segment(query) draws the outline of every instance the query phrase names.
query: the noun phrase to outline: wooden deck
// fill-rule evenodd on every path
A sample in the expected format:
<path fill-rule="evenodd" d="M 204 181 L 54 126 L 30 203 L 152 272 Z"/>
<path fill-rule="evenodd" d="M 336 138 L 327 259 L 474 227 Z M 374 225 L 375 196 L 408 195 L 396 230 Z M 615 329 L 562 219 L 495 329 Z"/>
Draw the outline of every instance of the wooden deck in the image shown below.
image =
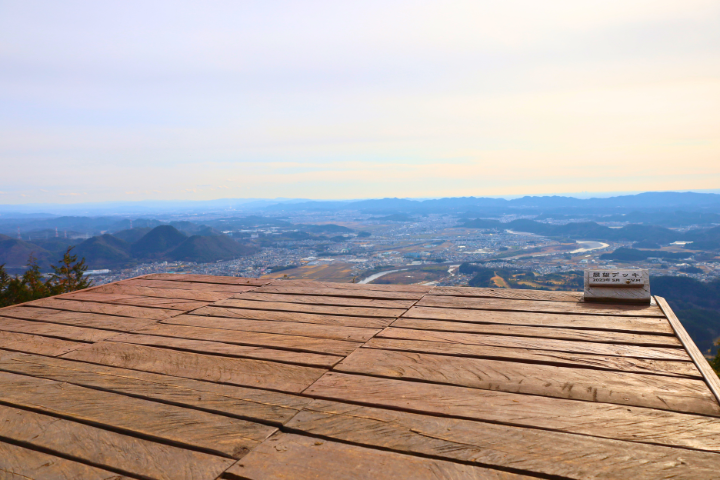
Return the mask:
<path fill-rule="evenodd" d="M 9 479 L 363 479 L 720 479 L 720 384 L 667 305 L 660 297 L 650 306 L 584 304 L 581 293 L 444 287 L 365 285 L 161 274 L 150 275 L 0 310 L 0 479 Z"/>

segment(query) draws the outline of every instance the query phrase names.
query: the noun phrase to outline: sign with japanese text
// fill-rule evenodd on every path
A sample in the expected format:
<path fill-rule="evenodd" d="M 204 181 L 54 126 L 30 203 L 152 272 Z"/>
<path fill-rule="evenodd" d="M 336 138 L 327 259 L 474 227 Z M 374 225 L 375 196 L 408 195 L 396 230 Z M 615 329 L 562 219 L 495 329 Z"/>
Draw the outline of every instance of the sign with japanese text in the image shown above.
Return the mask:
<path fill-rule="evenodd" d="M 639 270 L 590 270 L 588 279 L 590 286 L 601 287 L 605 286 L 610 287 L 643 287 L 645 284 L 644 274 Z"/>

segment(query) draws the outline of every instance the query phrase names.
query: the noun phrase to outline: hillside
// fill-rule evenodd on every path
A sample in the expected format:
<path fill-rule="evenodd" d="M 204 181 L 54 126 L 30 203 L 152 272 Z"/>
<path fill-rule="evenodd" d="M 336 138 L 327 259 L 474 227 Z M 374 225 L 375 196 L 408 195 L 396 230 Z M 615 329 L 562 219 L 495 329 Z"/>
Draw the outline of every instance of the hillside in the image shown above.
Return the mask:
<path fill-rule="evenodd" d="M 175 227 L 168 225 L 162 225 L 154 228 L 136 242 L 132 244 L 130 251 L 133 257 L 141 259 L 159 259 L 163 257 L 165 253 L 183 243 L 188 237 L 179 231 Z"/>
<path fill-rule="evenodd" d="M 105 234 L 100 236 L 90 238 L 75 247 L 72 253 L 78 256 L 78 258 L 86 258 L 86 264 L 92 269 L 115 268 L 127 264 L 131 259 L 129 252 L 131 245 L 127 242 L 109 234 Z"/>
<path fill-rule="evenodd" d="M 4 235 L 0 235 L 0 265 L 5 264 L 8 269 L 22 268 L 26 265 L 30 255 L 33 255 L 41 266 L 47 266 L 48 262 L 56 260 L 52 253 L 34 244 L 30 243 Z"/>
<path fill-rule="evenodd" d="M 226 235 L 203 236 L 195 235 L 188 238 L 175 248 L 165 254 L 165 258 L 169 260 L 180 261 L 190 261 L 200 263 L 205 263 L 231 259 L 256 253 L 259 249 L 240 244 Z"/>

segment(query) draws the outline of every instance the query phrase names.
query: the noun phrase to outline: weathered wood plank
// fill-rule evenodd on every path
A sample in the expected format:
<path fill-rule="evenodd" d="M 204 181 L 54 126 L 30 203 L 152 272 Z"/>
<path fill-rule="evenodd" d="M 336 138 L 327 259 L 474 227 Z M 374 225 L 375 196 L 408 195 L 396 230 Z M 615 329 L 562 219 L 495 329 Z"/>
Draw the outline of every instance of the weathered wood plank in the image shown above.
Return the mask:
<path fill-rule="evenodd" d="M 91 313 L 71 312 L 43 308 L 27 307 L 14 307 L 12 308 L 0 310 L 2 316 L 28 320 L 35 320 L 59 324 L 71 325 L 82 327 L 120 331 L 131 331 L 157 323 L 157 320 L 149 319 L 139 319 L 109 315 Z"/>
<path fill-rule="evenodd" d="M 630 373 L 605 371 L 503 361 L 395 351 L 388 351 L 363 348 L 357 350 L 334 368 L 338 371 L 395 378 L 402 378 L 508 392 L 596 402 L 602 402 L 662 409 L 680 412 L 720 416 L 720 406 L 704 382 L 694 379 Z M 67 355 L 77 355 L 80 349 Z"/>
<path fill-rule="evenodd" d="M 234 463 L 234 460 L 154 442 L 63 419 L 0 405 L 0 437 L 50 451 L 61 456 L 74 458 L 99 467 L 160 480 L 193 479 L 205 478 L 214 479 Z"/>
<path fill-rule="evenodd" d="M 226 472 L 225 477 L 231 479 L 256 480 L 275 480 L 282 479 L 305 480 L 329 479 L 336 480 L 384 480 L 389 479 L 438 480 L 464 479 L 471 480 L 524 480 L 530 477 L 485 468 L 446 461 L 399 454 L 292 434 L 278 434 L 254 449 L 250 454 L 234 465 Z"/>
<path fill-rule="evenodd" d="M 301 336 L 232 330 L 212 328 L 212 323 L 198 322 L 198 326 L 193 326 L 173 324 L 157 324 L 136 332 L 149 335 L 194 339 L 228 343 L 240 345 L 266 347 L 305 352 L 342 356 L 346 356 L 360 346 L 361 342 L 351 342 L 339 340 Z"/>
<path fill-rule="evenodd" d="M 308 406 L 287 424 L 287 428 L 317 436 L 405 453 L 412 453 L 455 460 L 483 466 L 506 468 L 564 478 L 588 480 L 593 479 L 617 479 L 620 471 L 624 478 L 643 480 L 712 478 L 720 469 L 720 456 L 714 453 L 596 438 L 580 435 L 424 415 L 318 400 Z"/>
<path fill-rule="evenodd" d="M 142 277 L 146 279 L 174 281 L 177 282 L 184 282 L 235 285 L 243 285 L 258 286 L 267 284 L 270 281 L 266 279 L 260 279 L 240 277 L 203 275 L 195 274 L 151 274 Z"/>
<path fill-rule="evenodd" d="M 625 344 L 643 346 L 658 346 L 681 347 L 681 343 L 675 336 L 667 335 L 640 334 L 599 330 L 508 325 L 488 324 L 405 318 L 401 318 L 391 324 L 393 328 L 402 328 L 467 333 L 474 333 L 486 335 L 502 335 L 571 340 L 593 342 Z"/>
<path fill-rule="evenodd" d="M 540 301 L 560 301 L 575 302 L 582 301 L 583 297 L 583 292 L 568 291 L 548 291 L 517 289 L 487 288 L 442 286 L 433 288 L 431 292 L 432 295 L 441 295 L 463 297 L 494 298 L 516 299 Z"/>
<path fill-rule="evenodd" d="M 0 317 L 0 331 L 21 333 L 44 336 L 76 341 L 89 342 L 101 341 L 118 333 L 112 331 L 88 328 L 36 321 L 30 321 L 4 317 Z"/>
<path fill-rule="evenodd" d="M 200 283 L 162 280 L 148 280 L 141 278 L 136 279 L 130 279 L 119 283 L 119 285 L 126 286 L 155 288 L 173 290 L 190 290 L 198 292 L 208 292 L 224 293 L 232 295 L 252 290 L 258 287 L 251 286 L 218 284 Z"/>
<path fill-rule="evenodd" d="M 379 290 L 345 287 L 346 284 L 340 284 L 336 287 L 324 287 L 320 285 L 314 285 L 308 284 L 301 286 L 295 286 L 280 284 L 278 285 L 273 284 L 257 288 L 254 292 L 263 293 L 283 294 L 292 295 L 305 295 L 328 296 L 355 298 L 380 299 L 391 300 L 419 300 L 426 294 L 423 292 L 418 292 L 395 290 Z"/>
<path fill-rule="evenodd" d="M 325 368 L 330 368 L 342 359 L 342 356 L 336 356 L 283 350 L 252 346 L 239 345 L 214 341 L 209 341 L 162 336 L 138 334 L 121 334 L 111 337 L 108 341 L 160 347 L 200 353 L 212 353 L 232 357 L 261 359 L 303 365 Z"/>
<path fill-rule="evenodd" d="M 0 334 L 0 349 L 24 352 L 52 356 L 58 356 L 72 351 L 78 348 L 88 345 L 87 343 L 78 342 L 36 335 L 5 331 Z"/>
<path fill-rule="evenodd" d="M 116 294 L 103 293 L 95 291 L 87 292 L 81 291 L 62 295 L 54 298 L 65 300 L 73 300 L 134 306 L 156 308 L 166 308 L 187 311 L 202 307 L 211 302 L 191 300 L 141 296 L 136 295 Z"/>
<path fill-rule="evenodd" d="M 4 480 L 130 480 L 130 478 L 98 468 L 93 467 L 44 453 L 10 444 L 0 442 L 0 477 Z"/>
<path fill-rule="evenodd" d="M 360 317 L 333 315 L 324 315 L 283 311 L 256 310 L 221 307 L 213 305 L 194 310 L 191 314 L 195 315 L 224 317 L 229 318 L 239 318 L 285 322 L 306 323 L 322 325 L 368 328 L 383 328 L 391 324 L 397 318 L 393 317 L 382 318 L 374 317 Z"/>
<path fill-rule="evenodd" d="M 195 326 L 252 332 L 270 333 L 311 337 L 358 342 L 364 342 L 376 334 L 380 329 L 324 325 L 306 323 L 279 321 L 262 321 L 240 318 L 213 317 L 196 315 L 183 315 L 168 319 L 163 323 Z"/>
<path fill-rule="evenodd" d="M 356 307 L 294 303 L 280 302 L 262 302 L 240 298 L 232 298 L 216 302 L 213 306 L 242 309 L 267 310 L 321 314 L 344 316 L 367 317 L 397 317 L 405 313 L 406 309 L 375 308 L 363 307 Z"/>
<path fill-rule="evenodd" d="M 271 389 L 293 393 L 301 392 L 324 373 L 325 369 L 279 363 L 261 360 L 238 358 L 226 358 L 137 345 L 108 342 L 101 342 L 78 349 L 63 357 L 92 363 L 202 380 L 237 385 Z"/>
<path fill-rule="evenodd" d="M 303 393 L 314 397 L 353 402 L 384 408 L 402 409 L 414 412 L 522 426 L 630 441 L 681 447 L 716 452 L 720 452 L 720 422 L 717 418 L 699 415 L 686 414 L 646 408 L 571 400 L 462 387 L 328 372 Z"/>
<path fill-rule="evenodd" d="M 405 329 L 398 329 L 390 327 L 379 333 L 378 337 L 413 340 L 456 343 L 461 344 L 533 349 L 615 356 L 665 360 L 689 361 L 690 358 L 683 348 L 654 347 L 562 340 L 539 338 L 470 334 L 463 333 Z"/>
<path fill-rule="evenodd" d="M 403 285 L 397 284 L 393 285 L 381 284 L 335 283 L 337 282 L 324 282 L 312 280 L 300 279 L 291 280 L 285 279 L 276 279 L 266 286 L 283 286 L 321 288 L 334 288 L 358 291 L 397 292 L 406 292 L 419 293 L 423 294 L 430 291 L 435 287 L 423 285 Z"/>
<path fill-rule="evenodd" d="M 656 317 L 634 317 L 598 316 L 563 314 L 564 315 L 540 313 L 482 310 L 451 308 L 423 307 L 415 306 L 401 317 L 406 318 L 429 319 L 481 323 L 520 325 L 569 328 L 607 330 L 626 332 L 641 333 L 674 334 L 672 329 L 666 318 Z"/>
<path fill-rule="evenodd" d="M 83 301 L 65 300 L 52 297 L 43 299 L 37 300 L 25 305 L 42 307 L 75 312 L 95 313 L 138 318 L 160 320 L 184 313 L 183 311 L 179 310 L 156 308 L 150 308 L 109 304 Z"/>
<path fill-rule="evenodd" d="M 224 415 L 276 424 L 283 424 L 291 418 L 311 400 L 309 399 L 289 394 L 236 386 L 217 384 L 209 382 L 74 361 L 13 352 L 0 352 L 0 370 L 78 385 L 176 405 L 185 406 Z"/>
<path fill-rule="evenodd" d="M 259 293 L 256 291 L 251 291 L 235 295 L 232 298 L 257 301 L 270 302 L 282 302 L 306 304 L 319 305 L 329 305 L 378 308 L 403 309 L 409 308 L 416 302 L 413 300 L 386 300 L 366 298 L 345 297 L 312 295 L 293 295 L 266 293 Z"/>
<path fill-rule="evenodd" d="M 381 338 L 376 337 L 367 342 L 363 347 L 390 350 L 395 350 L 422 353 L 432 353 L 456 356 L 462 356 L 508 360 L 521 362 L 544 363 L 562 366 L 594 368 L 602 370 L 607 370 L 698 378 L 702 378 L 701 374 L 692 362 L 686 361 L 669 361 L 577 353 L 572 353 L 521 348 L 501 347 L 461 344 L 445 342 L 438 342 Z"/>
<path fill-rule="evenodd" d="M 276 430 L 272 427 L 238 419 L 116 394 L 53 381 L 8 373 L 0 372 L 0 399 L 3 403 L 86 422 L 102 425 L 129 433 L 139 434 L 238 459 Z"/>
<path fill-rule="evenodd" d="M 237 294 L 226 292 L 220 292 L 199 290 L 160 288 L 155 288 L 125 284 L 111 284 L 107 285 L 99 286 L 94 292 L 102 293 L 117 294 L 164 298 L 194 300 L 208 302 L 212 302 L 225 299 Z"/>
<path fill-rule="evenodd" d="M 498 299 L 494 298 L 474 298 L 426 295 L 418 302 L 418 306 L 446 307 L 485 310 L 516 311 L 570 314 L 598 315 L 609 316 L 628 316 L 663 317 L 662 312 L 657 305 L 623 305 L 577 302 L 578 303 L 543 301 Z"/>
<path fill-rule="evenodd" d="M 709 387 L 713 393 L 716 399 L 720 403 L 720 379 L 710 366 L 706 359 L 701 353 L 689 335 L 664 298 L 655 296 L 655 298 L 661 308 L 666 315 L 673 328 L 697 367 L 702 374 Z"/>

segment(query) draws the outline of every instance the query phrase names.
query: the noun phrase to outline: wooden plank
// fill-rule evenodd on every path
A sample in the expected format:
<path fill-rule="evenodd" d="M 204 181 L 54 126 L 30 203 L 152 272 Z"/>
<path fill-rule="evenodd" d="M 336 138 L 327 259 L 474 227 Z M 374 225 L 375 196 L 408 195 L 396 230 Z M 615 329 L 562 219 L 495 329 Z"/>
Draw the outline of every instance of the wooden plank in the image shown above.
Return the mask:
<path fill-rule="evenodd" d="M 111 342 L 99 342 L 74 351 L 62 358 L 65 358 L 118 367 L 221 383 L 270 389 L 298 394 L 323 374 L 325 369 L 279 363 L 261 360 L 238 358 L 224 358 L 152 347 Z"/>
<path fill-rule="evenodd" d="M 258 286 L 268 284 L 269 280 L 263 279 L 247 278 L 243 277 L 221 276 L 190 274 L 150 274 L 142 277 L 146 279 L 174 281 L 177 282 L 193 282 L 214 284 L 237 285 L 241 285 Z"/>
<path fill-rule="evenodd" d="M 414 306 L 402 318 L 430 319 L 467 322 L 536 326 L 607 330 L 624 332 L 641 333 L 674 334 L 674 332 L 666 319 L 657 317 L 598 316 L 520 312 L 424 307 Z"/>
<path fill-rule="evenodd" d="M 130 480 L 130 478 L 98 468 L 82 464 L 44 453 L 14 445 L 0 442 L 0 477 L 4 480 Z"/>
<path fill-rule="evenodd" d="M 155 297 L 151 297 L 132 295 L 101 293 L 96 291 L 88 292 L 80 291 L 62 295 L 54 298 L 66 300 L 73 300 L 134 306 L 156 308 L 166 308 L 187 311 L 189 311 L 206 305 L 211 302 L 180 299 L 174 299 Z"/>
<path fill-rule="evenodd" d="M 142 328 L 157 323 L 157 320 L 149 319 L 139 319 L 109 315 L 91 313 L 73 312 L 41 308 L 29 307 L 13 307 L 15 308 L 2 310 L 2 315 L 6 317 L 10 317 L 19 319 L 36 320 L 52 323 L 125 332 Z"/>
<path fill-rule="evenodd" d="M 441 355 L 379 350 L 365 348 L 356 350 L 334 368 L 338 371 L 394 378 L 402 378 L 492 390 L 560 398 L 638 406 L 698 414 L 720 416 L 720 406 L 704 382 L 694 379 L 574 368 L 483 359 L 455 357 Z M 84 350 L 77 350 L 67 355 L 76 355 Z"/>
<path fill-rule="evenodd" d="M 716 418 L 637 407 L 571 400 L 437 384 L 410 382 L 401 380 L 328 372 L 303 393 L 315 397 L 357 403 L 384 408 L 400 409 L 413 412 L 523 426 L 622 440 L 680 447 L 716 452 L 720 453 L 720 423 Z"/>
<path fill-rule="evenodd" d="M 415 302 L 414 300 L 386 300 L 367 298 L 341 297 L 333 296 L 309 295 L 292 295 L 265 293 L 259 293 L 256 291 L 251 291 L 236 295 L 231 298 L 268 302 L 284 302 L 305 304 L 322 305 L 352 306 L 357 307 L 383 308 L 406 309 L 411 307 Z"/>
<path fill-rule="evenodd" d="M 537 338 L 471 334 L 422 330 L 388 328 L 376 335 L 379 337 L 399 339 L 454 343 L 459 344 L 531 349 L 615 356 L 665 360 L 690 361 L 690 358 L 682 348 L 652 347 L 628 345 Z"/>
<path fill-rule="evenodd" d="M 433 480 L 445 479 L 490 480 L 523 480 L 531 477 L 469 465 L 434 459 L 405 455 L 292 434 L 278 434 L 259 446 L 225 473 L 224 477 L 230 479 L 257 480 L 273 480 L 282 479 L 305 480 L 329 479 L 336 480 L 375 480 L 394 479 Z"/>
<path fill-rule="evenodd" d="M 251 332 L 213 328 L 212 325 L 200 321 L 199 326 L 192 326 L 172 324 L 157 324 L 137 332 L 142 334 L 212 341 L 241 345 L 275 348 L 295 351 L 345 356 L 359 347 L 362 343 L 329 339 L 279 334 L 270 334 L 259 332 Z"/>
<path fill-rule="evenodd" d="M 23 333 L 85 342 L 93 342 L 102 340 L 116 335 L 118 333 L 112 331 L 95 329 L 57 324 L 38 321 L 30 321 L 4 317 L 0 317 L 0 331 Z"/>
<path fill-rule="evenodd" d="M 276 321 L 262 321 L 239 318 L 212 317 L 196 315 L 184 315 L 169 319 L 163 323 L 196 326 L 253 332 L 270 333 L 321 338 L 357 342 L 365 342 L 381 330 L 379 329 L 324 325 L 307 323 Z"/>
<path fill-rule="evenodd" d="M 346 287 L 347 284 L 340 284 L 336 287 L 325 287 L 318 285 L 306 284 L 302 286 L 278 285 L 273 284 L 257 288 L 254 292 L 261 293 L 270 293 L 275 294 L 298 295 L 333 296 L 337 297 L 358 298 L 395 300 L 419 300 L 426 294 L 423 292 L 418 292 L 395 290 L 386 291 Z"/>
<path fill-rule="evenodd" d="M 481 324 L 476 323 L 444 321 L 420 319 L 401 318 L 391 324 L 393 328 L 402 328 L 467 333 L 474 333 L 486 335 L 502 335 L 560 339 L 593 342 L 625 344 L 643 346 L 658 346 L 681 347 L 681 343 L 675 336 L 669 335 L 638 334 L 632 333 L 584 329 L 574 329 L 551 327 L 519 326 L 515 325 Z"/>
<path fill-rule="evenodd" d="M 393 285 L 381 284 L 335 283 L 337 282 L 323 282 L 311 280 L 299 279 L 294 280 L 276 279 L 266 286 L 306 287 L 317 288 L 334 288 L 358 291 L 395 292 L 406 292 L 419 293 L 423 294 L 430 291 L 435 287 L 423 285 L 405 285 L 397 284 Z"/>
<path fill-rule="evenodd" d="M 537 473 L 554 477 L 583 480 L 596 479 L 616 479 L 621 471 L 623 478 L 642 480 L 690 478 L 712 478 L 720 469 L 720 456 L 714 453 L 596 438 L 580 435 L 457 419 L 445 418 L 318 400 L 308 406 L 287 424 L 288 429 L 326 438 L 405 453 L 444 458 L 478 465 L 518 470 L 532 474 Z"/>
<path fill-rule="evenodd" d="M 719 403 L 720 401 L 720 378 L 714 371 L 697 347 L 665 299 L 662 297 L 655 296 L 656 301 L 667 317 L 670 323 L 696 366 L 703 376 L 708 386 Z"/>
<path fill-rule="evenodd" d="M 342 359 L 342 356 L 336 356 L 274 349 L 252 346 L 237 345 L 228 343 L 161 336 L 137 334 L 121 334 L 107 340 L 109 341 L 167 348 L 198 353 L 211 353 L 231 357 L 260 359 L 325 368 L 330 368 Z"/>
<path fill-rule="evenodd" d="M 73 384 L 196 409 L 238 418 L 242 418 L 280 425 L 286 422 L 308 403 L 310 399 L 288 394 L 250 388 L 227 385 L 106 366 L 14 352 L 0 352 L 0 370 Z"/>
<path fill-rule="evenodd" d="M 588 354 L 538 350 L 523 348 L 515 348 L 459 344 L 455 343 L 392 339 L 375 337 L 362 346 L 362 347 L 390 350 L 395 350 L 422 353 L 433 353 L 446 355 L 496 359 L 535 363 L 542 363 L 554 365 L 607 370 L 698 378 L 702 378 L 700 373 L 692 362 L 686 361 L 670 361 Z"/>
<path fill-rule="evenodd" d="M 442 286 L 433 288 L 431 292 L 432 295 L 441 295 L 463 297 L 492 298 L 518 299 L 523 300 L 546 301 L 558 301 L 575 302 L 582 301 L 583 297 L 583 292 L 568 291 L 547 291 L 523 289 L 488 288 L 466 287 Z"/>
<path fill-rule="evenodd" d="M 212 302 L 228 298 L 235 293 L 198 290 L 159 288 L 155 288 L 140 286 L 136 286 L 125 284 L 111 284 L 101 286 L 93 292 L 101 293 L 118 294 L 152 297 L 179 299 L 195 300 L 207 302 Z"/>
<path fill-rule="evenodd" d="M 154 442 L 55 417 L 5 406 L 0 406 L 0 438 L 42 449 L 64 457 L 70 457 L 99 467 L 160 480 L 215 478 L 234 463 L 234 460 Z"/>
<path fill-rule="evenodd" d="M 174 281 L 158 280 L 148 280 L 141 278 L 126 280 L 117 284 L 125 286 L 155 288 L 173 290 L 189 290 L 199 292 L 207 292 L 224 293 L 232 295 L 252 290 L 258 287 L 250 286 L 215 284 Z"/>
<path fill-rule="evenodd" d="M 308 313 L 347 316 L 364 317 L 397 317 L 405 313 L 406 309 L 373 308 L 363 307 L 352 307 L 328 305 L 320 305 L 282 302 L 262 302 L 250 300 L 246 300 L 242 298 L 232 298 L 216 302 L 213 306 L 235 308 L 239 309 L 270 310 Z"/>
<path fill-rule="evenodd" d="M 52 297 L 33 301 L 26 305 L 50 308 L 74 312 L 80 312 L 104 314 L 137 318 L 162 320 L 185 312 L 180 310 L 176 310 L 157 308 L 150 308 L 108 304 L 92 302 L 67 300 Z"/>
<path fill-rule="evenodd" d="M 334 315 L 323 315 L 282 311 L 276 311 L 241 309 L 220 307 L 213 305 L 198 309 L 192 312 L 193 315 L 212 316 L 231 318 L 240 318 L 283 322 L 308 323 L 322 325 L 341 326 L 367 328 L 383 328 L 391 324 L 397 318 L 393 317 L 382 318 L 372 317 L 358 317 Z"/>
<path fill-rule="evenodd" d="M 83 346 L 89 345 L 86 343 L 78 342 L 43 336 L 6 331 L 0 334 L 0 349 L 38 354 L 52 356 L 58 356 L 72 351 Z"/>
<path fill-rule="evenodd" d="M 241 458 L 245 453 L 275 431 L 273 427 L 238 419 L 116 394 L 53 381 L 8 373 L 0 372 L 0 401 L 10 406 L 16 406 L 92 424 L 99 425 L 129 434 L 140 435 L 228 457 Z"/>
<path fill-rule="evenodd" d="M 657 305 L 623 305 L 579 302 L 575 303 L 567 302 L 538 301 L 524 300 L 513 300 L 490 298 L 474 298 L 426 295 L 416 305 L 423 306 L 446 307 L 485 310 L 514 311 L 537 312 L 568 314 L 599 315 L 608 316 L 626 316 L 663 317 L 662 312 Z"/>

